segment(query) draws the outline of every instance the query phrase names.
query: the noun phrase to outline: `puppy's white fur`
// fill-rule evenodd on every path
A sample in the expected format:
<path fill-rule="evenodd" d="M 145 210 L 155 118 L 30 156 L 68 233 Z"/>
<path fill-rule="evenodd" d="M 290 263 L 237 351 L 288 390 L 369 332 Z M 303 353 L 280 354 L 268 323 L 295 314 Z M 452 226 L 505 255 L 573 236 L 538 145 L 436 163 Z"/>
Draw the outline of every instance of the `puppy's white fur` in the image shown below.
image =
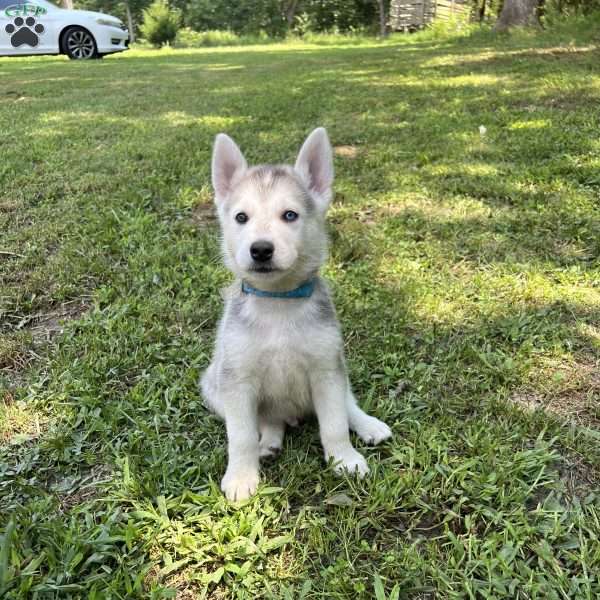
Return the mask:
<path fill-rule="evenodd" d="M 286 424 L 296 424 L 299 418 L 311 413 L 317 416 L 325 458 L 333 460 L 337 472 L 345 470 L 363 475 L 369 471 L 366 461 L 351 445 L 349 427 L 366 442 L 376 444 L 392 435 L 389 426 L 359 409 L 351 390 L 344 361 L 342 338 L 327 286 L 318 276 L 318 270 L 327 257 L 325 214 L 332 195 L 333 164 L 331 147 L 325 129 L 318 128 L 305 140 L 294 167 L 285 165 L 249 167 L 235 142 L 223 133 L 217 136 L 213 152 L 212 177 L 222 234 L 222 249 L 225 263 L 237 279 L 226 291 L 224 313 L 219 325 L 213 360 L 201 379 L 201 389 L 207 406 L 225 420 L 228 439 L 228 466 L 220 486 L 229 500 L 242 500 L 254 494 L 259 482 L 259 457 L 276 453 L 281 447 Z M 244 293 L 240 287 L 243 280 L 256 289 L 275 292 L 292 290 L 315 277 L 315 290 L 309 298 L 271 298 Z M 251 256 L 250 247 L 257 241 L 270 242 L 275 248 L 266 273 L 256 269 L 261 266 Z M 282 217 L 289 210 L 299 217 L 291 223 Z M 235 218 L 240 212 L 248 216 L 242 225 Z"/>

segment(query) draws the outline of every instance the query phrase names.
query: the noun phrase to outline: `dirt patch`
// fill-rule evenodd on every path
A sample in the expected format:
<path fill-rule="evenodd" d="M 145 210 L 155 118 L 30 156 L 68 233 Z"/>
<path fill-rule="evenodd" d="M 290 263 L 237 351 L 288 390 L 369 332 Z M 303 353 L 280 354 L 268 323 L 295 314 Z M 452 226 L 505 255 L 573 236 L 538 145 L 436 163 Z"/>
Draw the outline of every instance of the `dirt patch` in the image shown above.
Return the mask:
<path fill-rule="evenodd" d="M 47 424 L 47 418 L 40 414 L 25 403 L 16 400 L 10 391 L 0 392 L 0 446 L 24 443 L 38 439 L 46 428 Z"/>
<path fill-rule="evenodd" d="M 549 365 L 542 370 L 535 383 L 535 389 L 525 389 L 516 393 L 511 397 L 511 401 L 527 410 L 543 410 L 567 421 L 581 426 L 600 429 L 600 361 L 593 361 L 586 357 L 567 364 L 555 365 Z"/>
<path fill-rule="evenodd" d="M 517 100 L 511 103 L 511 106 L 518 110 L 523 110 L 527 112 L 535 112 L 546 109 L 554 109 L 563 111 L 576 109 L 583 104 L 591 106 L 596 106 L 600 98 L 593 90 L 587 88 L 569 92 L 556 92 L 552 94 L 546 94 L 536 99 L 532 102 L 531 98 Z"/>
<path fill-rule="evenodd" d="M 192 210 L 191 219 L 195 225 L 202 229 L 211 227 L 216 224 L 217 218 L 216 209 L 213 202 L 205 202 L 195 206 Z"/>
<path fill-rule="evenodd" d="M 61 512 L 67 512 L 72 508 L 92 499 L 99 495 L 101 485 L 110 481 L 112 472 L 111 467 L 101 464 L 99 465 L 94 465 L 88 473 L 82 476 L 72 478 L 68 477 L 54 483 L 51 488 L 57 495 Z"/>
<path fill-rule="evenodd" d="M 590 464 L 581 456 L 573 454 L 569 454 L 564 457 L 564 462 L 559 469 L 560 476 L 565 488 L 567 498 L 571 500 L 576 497 L 583 498 L 589 494 L 599 489 L 600 485 L 600 473 L 597 468 Z"/>
<path fill-rule="evenodd" d="M 334 147 L 334 151 L 335 155 L 345 158 L 353 159 L 357 157 L 359 153 L 358 147 L 351 145 L 340 145 Z"/>
<path fill-rule="evenodd" d="M 0 213 L 7 213 L 15 211 L 20 208 L 21 208 L 22 204 L 15 201 L 11 200 L 0 199 Z"/>
<path fill-rule="evenodd" d="M 195 600 L 201 597 L 203 590 L 206 590 L 206 586 L 199 583 L 196 579 L 201 575 L 207 575 L 208 571 L 207 566 L 199 567 L 184 567 L 179 571 L 172 574 L 163 575 L 161 568 L 158 564 L 154 564 L 148 572 L 144 580 L 146 589 L 150 589 L 153 585 L 163 584 L 174 590 L 176 600 Z M 219 586 L 211 585 L 211 591 L 206 597 L 212 599 L 229 598 L 229 595 L 220 595 Z M 158 557 L 154 557 L 157 561 L 161 559 Z M 211 565 L 216 569 L 217 565 Z"/>
<path fill-rule="evenodd" d="M 29 315 L 22 315 L 12 314 L 5 317 L 4 322 L 0 321 L 6 332 L 0 332 L 0 389 L 3 382 L 7 382 L 10 387 L 17 387 L 21 381 L 21 373 L 35 361 L 40 358 L 39 353 L 42 347 L 50 342 L 57 335 L 62 333 L 67 322 L 80 317 L 90 306 L 80 299 L 76 299 L 62 304 L 50 310 Z"/>
<path fill-rule="evenodd" d="M 47 312 L 24 316 L 16 327 L 17 330 L 26 327 L 36 339 L 50 340 L 55 335 L 63 333 L 65 322 L 78 318 L 88 309 L 88 305 L 79 300 L 74 300 L 62 304 L 58 307 Z"/>

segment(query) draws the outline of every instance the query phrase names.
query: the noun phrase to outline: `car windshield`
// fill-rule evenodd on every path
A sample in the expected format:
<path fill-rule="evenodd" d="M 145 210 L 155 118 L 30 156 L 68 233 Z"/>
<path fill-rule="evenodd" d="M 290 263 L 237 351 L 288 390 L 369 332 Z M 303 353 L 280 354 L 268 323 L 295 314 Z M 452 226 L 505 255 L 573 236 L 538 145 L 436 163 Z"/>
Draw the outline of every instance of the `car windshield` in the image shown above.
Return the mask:
<path fill-rule="evenodd" d="M 53 9 L 60 8 L 59 3 L 51 2 L 47 0 L 0 0 L 0 11 L 11 6 L 20 6 L 25 4 L 29 4 L 33 5 L 40 6 L 46 9 Z"/>
<path fill-rule="evenodd" d="M 27 3 L 34 3 L 38 5 L 42 6 L 46 8 L 61 8 L 60 4 L 58 2 L 56 3 L 46 0 L 27 0 Z"/>

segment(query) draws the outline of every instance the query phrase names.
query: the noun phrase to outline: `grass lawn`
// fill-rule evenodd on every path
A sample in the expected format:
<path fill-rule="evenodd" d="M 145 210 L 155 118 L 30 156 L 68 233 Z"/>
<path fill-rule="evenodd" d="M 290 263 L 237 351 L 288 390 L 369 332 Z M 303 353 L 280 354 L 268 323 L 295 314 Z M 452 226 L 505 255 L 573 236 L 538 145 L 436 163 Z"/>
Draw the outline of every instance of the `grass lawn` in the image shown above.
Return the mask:
<path fill-rule="evenodd" d="M 600 84 L 598 35 L 591 27 L 508 37 L 477 34 L 468 38 L 396 37 L 384 43 L 281 44 L 223 49 L 131 52 L 100 61 L 77 63 L 58 58 L 0 59 L 0 597 L 9 599 L 240 598 L 336 599 L 385 598 L 599 598 L 600 583 Z M 217 228 L 212 216 L 209 164 L 213 135 L 225 130 L 237 140 L 250 162 L 292 161 L 308 131 L 326 125 L 336 149 L 336 196 L 330 215 L 332 255 L 325 270 L 335 292 L 353 384 L 361 404 L 393 426 L 394 439 L 377 449 L 363 448 L 373 472 L 363 481 L 335 478 L 324 462 L 314 422 L 287 436 L 282 457 L 264 465 L 260 494 L 240 507 L 227 504 L 218 488 L 226 460 L 224 426 L 203 409 L 197 390 L 197 377 L 208 363 L 221 306 L 219 290 L 230 278 L 220 263 Z"/>

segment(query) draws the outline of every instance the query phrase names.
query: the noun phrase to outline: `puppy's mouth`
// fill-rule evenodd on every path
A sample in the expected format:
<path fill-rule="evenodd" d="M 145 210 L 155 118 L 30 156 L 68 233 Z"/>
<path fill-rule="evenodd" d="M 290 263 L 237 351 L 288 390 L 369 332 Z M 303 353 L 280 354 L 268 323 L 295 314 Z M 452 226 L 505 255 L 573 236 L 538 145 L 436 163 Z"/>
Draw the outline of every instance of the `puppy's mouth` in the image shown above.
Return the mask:
<path fill-rule="evenodd" d="M 277 268 L 276 267 L 264 265 L 259 265 L 261 266 L 254 266 L 249 269 L 250 272 L 263 274 L 267 274 L 277 272 L 281 270 Z"/>

